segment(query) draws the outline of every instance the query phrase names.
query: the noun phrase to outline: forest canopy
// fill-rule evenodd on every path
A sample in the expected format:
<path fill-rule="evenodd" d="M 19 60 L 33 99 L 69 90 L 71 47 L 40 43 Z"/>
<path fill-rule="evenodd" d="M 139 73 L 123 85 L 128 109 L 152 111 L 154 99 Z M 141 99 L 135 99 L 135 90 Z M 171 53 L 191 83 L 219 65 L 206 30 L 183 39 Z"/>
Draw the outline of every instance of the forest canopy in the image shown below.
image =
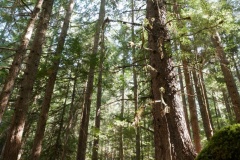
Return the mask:
<path fill-rule="evenodd" d="M 239 94 L 240 78 L 240 60 L 239 55 L 240 33 L 240 3 L 236 0 L 171 0 L 59 0 L 1 0 L 0 5 L 0 141 L 1 160 L 59 160 L 84 160 L 90 159 L 94 160 L 113 159 L 126 160 L 130 159 L 141 160 L 194 160 L 201 151 L 200 157 L 210 146 L 215 144 L 215 139 L 222 139 L 221 143 L 228 143 L 233 140 L 219 138 L 220 135 L 233 130 L 229 125 L 236 128 L 240 120 L 240 98 Z M 216 156 L 220 155 L 217 150 Z"/>

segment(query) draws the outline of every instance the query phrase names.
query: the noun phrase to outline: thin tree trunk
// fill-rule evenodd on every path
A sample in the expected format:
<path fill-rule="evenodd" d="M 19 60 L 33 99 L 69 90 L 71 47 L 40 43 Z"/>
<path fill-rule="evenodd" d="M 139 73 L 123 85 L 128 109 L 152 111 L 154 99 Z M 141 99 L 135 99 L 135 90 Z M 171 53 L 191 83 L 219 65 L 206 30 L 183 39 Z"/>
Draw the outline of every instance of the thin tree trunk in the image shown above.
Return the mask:
<path fill-rule="evenodd" d="M 217 128 L 220 129 L 221 128 L 219 120 L 219 116 L 218 112 L 219 114 L 217 107 L 216 100 L 213 92 L 212 91 L 212 96 L 214 108 L 217 121 Z"/>
<path fill-rule="evenodd" d="M 21 83 L 21 87 L 19 92 L 19 96 L 15 104 L 15 112 L 13 116 L 12 122 L 8 136 L 6 141 L 6 145 L 3 154 L 3 160 L 16 160 L 20 149 L 21 145 L 22 136 L 26 119 L 27 111 L 28 113 L 28 108 L 35 80 L 42 52 L 42 44 L 44 44 L 45 37 L 50 18 L 52 10 L 53 2 L 53 0 L 47 0 L 49 1 L 44 1 L 43 10 L 42 14 L 41 12 L 40 20 L 38 24 L 35 36 L 30 54 L 29 55 L 27 64 L 25 72 L 23 76 L 23 79 Z"/>
<path fill-rule="evenodd" d="M 25 53 L 26 55 L 26 50 L 28 45 L 31 38 L 35 23 L 39 13 L 42 6 L 43 0 L 38 0 L 33 11 L 31 15 L 31 19 L 29 21 L 21 39 L 21 42 L 17 49 L 11 66 L 7 77 L 3 86 L 3 88 L 0 95 L 0 123 L 1 123 L 3 115 L 7 106 L 10 96 L 11 93 L 13 89 L 14 84 L 20 70 Z"/>
<path fill-rule="evenodd" d="M 231 111 L 231 107 L 230 107 L 227 94 L 225 89 L 223 90 L 222 91 L 223 95 L 224 103 L 226 107 L 227 115 L 228 113 L 228 118 L 231 124 L 233 123 L 233 116 Z"/>
<path fill-rule="evenodd" d="M 199 72 L 199 79 L 200 83 L 199 83 L 203 94 L 202 96 L 204 97 L 202 97 L 204 101 L 205 106 L 206 105 L 209 115 L 210 122 L 213 130 L 214 132 L 214 127 L 212 118 L 212 114 L 211 112 L 209 103 L 207 94 L 206 87 L 204 81 L 202 70 L 202 67 L 200 67 Z"/>
<path fill-rule="evenodd" d="M 52 157 L 49 158 L 52 160 L 60 159 L 60 154 L 62 149 L 61 146 L 60 142 L 61 138 L 61 134 L 63 129 L 64 121 L 64 116 L 66 111 L 68 96 L 69 96 L 70 82 L 69 80 L 67 87 L 67 91 L 65 99 L 63 106 L 62 112 L 61 115 L 59 124 L 59 128 L 57 132 L 57 136 L 55 146 L 54 153 Z"/>
<path fill-rule="evenodd" d="M 37 130 L 35 136 L 33 146 L 32 148 L 31 159 L 38 160 L 40 156 L 41 152 L 41 147 L 47 120 L 49 110 L 52 96 L 56 79 L 57 74 L 59 67 L 59 66 L 61 59 L 61 55 L 63 50 L 65 39 L 66 38 L 69 25 L 72 12 L 74 5 L 74 0 L 70 0 L 69 4 L 64 21 L 61 33 L 59 39 L 55 54 L 55 57 L 57 58 L 54 59 L 50 74 L 47 82 L 46 89 L 40 115 L 37 126 Z"/>
<path fill-rule="evenodd" d="M 234 53 L 233 55 L 232 53 L 231 58 L 235 68 L 237 77 L 239 82 L 240 82 L 240 73 L 238 67 L 238 66 L 234 57 Z M 238 54 L 238 53 L 237 52 L 237 54 Z"/>
<path fill-rule="evenodd" d="M 175 160 L 179 159 L 186 160 L 193 160 L 196 155 L 189 134 L 186 132 L 187 128 L 185 119 L 181 104 L 179 102 L 179 95 L 177 95 L 176 81 L 175 74 L 173 70 L 173 62 L 171 58 L 170 53 L 167 53 L 166 48 L 167 42 L 169 39 L 168 31 L 166 25 L 166 1 L 162 0 L 147 0 L 147 18 L 149 22 L 148 29 L 148 42 L 150 53 L 150 70 L 152 81 L 152 93 L 155 100 L 159 100 L 162 94 L 163 98 L 167 105 L 165 107 L 164 102 L 154 103 L 152 112 L 154 121 L 154 132 L 155 154 L 155 159 L 158 160 L 162 159 L 167 160 Z M 170 113 L 163 114 L 163 108 L 168 106 L 170 107 Z M 165 91 L 165 93 L 158 91 L 162 87 Z"/>
<path fill-rule="evenodd" d="M 99 142 L 100 126 L 101 118 L 101 109 L 102 91 L 102 80 L 103 66 L 105 54 L 104 34 L 105 26 L 102 26 L 101 44 L 100 60 L 98 68 L 99 69 L 98 74 L 97 94 L 96 110 L 95 113 L 95 129 L 97 130 L 97 134 L 95 138 L 94 136 L 94 139 L 92 151 L 92 160 L 98 160 L 98 156 Z"/>
<path fill-rule="evenodd" d="M 227 89 L 232 102 L 234 111 L 236 116 L 236 120 L 239 124 L 240 122 L 240 98 L 236 84 L 230 70 L 228 66 L 229 62 L 228 62 L 226 57 L 225 54 L 224 49 L 221 42 L 221 39 L 218 32 L 216 31 L 215 31 L 212 36 L 212 42 L 214 45 L 216 49 L 216 54 L 220 61 L 221 70 L 222 70 L 225 82 L 226 82 Z"/>
<path fill-rule="evenodd" d="M 208 112 L 207 107 L 203 100 L 203 96 L 200 86 L 200 82 L 198 81 L 199 77 L 197 75 L 195 70 L 192 70 L 193 77 L 195 89 L 197 94 L 198 103 L 199 105 L 202 118 L 205 134 L 208 140 L 210 140 L 213 135 L 213 132 Z"/>
<path fill-rule="evenodd" d="M 183 68 L 185 80 L 186 88 L 188 96 L 188 100 L 190 115 L 190 120 L 192 127 L 193 138 L 195 146 L 197 152 L 198 154 L 201 150 L 201 144 L 200 131 L 198 123 L 198 118 L 196 106 L 195 101 L 194 95 L 194 91 L 192 85 L 190 74 L 188 67 L 188 63 L 187 63 L 186 59 L 183 58 L 182 62 L 183 64 Z"/>
<path fill-rule="evenodd" d="M 125 80 L 124 76 L 125 77 L 124 67 L 122 70 L 123 81 L 122 84 L 123 84 L 121 92 L 121 98 L 122 96 L 121 105 L 121 109 L 120 116 L 121 120 L 122 120 L 124 116 L 125 100 L 124 101 L 125 95 L 125 85 L 124 78 Z M 119 128 L 119 158 L 120 160 L 124 160 L 124 156 L 123 143 L 123 130 L 121 125 Z M 124 59 L 123 61 L 125 61 Z"/>
<path fill-rule="evenodd" d="M 184 75 L 186 87 L 187 93 L 187 97 L 189 107 L 190 115 L 190 121 L 192 128 L 193 141 L 194 141 L 196 151 L 198 154 L 201 150 L 201 145 L 200 130 L 199 126 L 198 121 L 197 107 L 195 102 L 195 98 L 192 80 L 191 79 L 191 72 L 189 71 L 187 59 L 184 57 L 182 57 L 182 62 Z M 188 46 L 184 45 L 181 42 L 180 46 L 181 50 L 187 52 L 187 53 L 191 53 Z"/>
<path fill-rule="evenodd" d="M 77 155 L 77 160 L 85 160 L 86 151 L 87 145 L 88 129 L 90 112 L 91 106 L 91 98 L 93 90 L 94 73 L 95 69 L 95 63 L 90 63 L 90 67 L 89 69 L 87 85 L 84 103 L 84 106 L 82 110 L 82 114 L 80 127 L 79 134 L 78 146 Z M 99 15 L 98 21 L 96 25 L 96 30 L 94 38 L 94 42 L 92 56 L 92 60 L 94 60 L 97 54 L 98 49 L 99 37 L 101 28 L 104 21 L 105 13 L 105 0 L 101 0 L 100 10 Z"/>
<path fill-rule="evenodd" d="M 135 113 L 136 115 L 138 108 L 138 87 L 137 74 L 136 69 L 133 65 L 133 75 L 134 91 L 134 99 Z M 140 136 L 140 127 L 138 126 L 136 126 L 136 143 L 135 141 L 136 149 L 136 159 L 139 160 L 140 160 L 141 154 Z M 131 5 L 132 15 L 131 19 L 132 17 L 132 24 L 134 24 L 134 0 L 131 0 Z M 132 25 L 131 32 L 132 42 L 135 43 L 135 36 L 134 29 L 134 25 Z M 135 46 L 133 46 L 132 51 L 132 58 L 134 63 L 136 60 L 135 55 L 136 57 L 135 50 Z"/>
<path fill-rule="evenodd" d="M 74 126 L 73 123 L 76 112 L 76 108 L 77 109 L 74 104 L 75 99 L 76 95 L 76 88 L 77 80 L 77 76 L 75 76 L 74 79 L 73 89 L 71 99 L 71 104 L 69 112 L 69 116 L 66 129 L 65 134 L 63 149 L 62 153 L 61 160 L 65 160 L 67 152 L 67 148 L 69 137 Z M 81 95 L 84 95 L 84 91 L 83 94 Z"/>
<path fill-rule="evenodd" d="M 191 133 L 190 130 L 190 125 L 188 113 L 187 107 L 186 98 L 184 91 L 184 87 L 183 82 L 182 72 L 180 67 L 178 67 L 178 72 L 180 85 L 181 93 L 183 107 L 186 123 L 189 134 Z"/>

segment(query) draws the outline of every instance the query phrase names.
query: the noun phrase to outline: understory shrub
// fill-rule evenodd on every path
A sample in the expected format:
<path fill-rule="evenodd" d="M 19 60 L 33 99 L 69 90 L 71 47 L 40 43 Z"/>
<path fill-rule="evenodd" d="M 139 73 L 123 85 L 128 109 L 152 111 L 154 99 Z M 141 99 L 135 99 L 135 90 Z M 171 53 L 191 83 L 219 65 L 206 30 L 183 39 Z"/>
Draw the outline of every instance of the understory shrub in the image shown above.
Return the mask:
<path fill-rule="evenodd" d="M 214 134 L 214 135 L 204 148 L 199 154 L 196 159 L 197 160 L 240 160 L 240 124 L 237 124 L 226 127 L 225 127 Z"/>

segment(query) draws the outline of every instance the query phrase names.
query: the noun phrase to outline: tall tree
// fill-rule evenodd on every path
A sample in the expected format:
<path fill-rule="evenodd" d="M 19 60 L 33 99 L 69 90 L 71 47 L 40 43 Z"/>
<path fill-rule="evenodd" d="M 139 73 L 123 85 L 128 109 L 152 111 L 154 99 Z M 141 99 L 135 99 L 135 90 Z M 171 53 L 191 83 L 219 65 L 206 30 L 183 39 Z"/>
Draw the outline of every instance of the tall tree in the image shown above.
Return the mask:
<path fill-rule="evenodd" d="M 121 106 L 120 119 L 123 120 L 124 116 L 125 100 L 125 71 L 123 67 L 122 72 L 122 78 L 123 76 L 122 81 L 121 96 L 122 100 L 121 101 Z M 119 158 L 120 160 L 124 160 L 124 156 L 123 141 L 123 127 L 121 126 L 119 126 L 119 149 L 118 147 L 119 151 Z M 126 60 L 125 55 L 123 55 L 123 64 Z"/>
<path fill-rule="evenodd" d="M 33 30 L 35 25 L 35 21 L 37 20 L 39 12 L 40 12 L 42 6 L 43 0 L 38 0 L 36 3 L 35 7 L 31 14 L 31 17 L 27 25 L 26 29 L 23 34 L 21 40 L 20 44 L 16 50 L 13 61 L 11 66 L 7 77 L 0 95 L 0 123 L 1 123 L 3 115 L 8 103 L 10 95 L 13 89 L 15 81 L 21 68 L 22 63 L 24 56 L 26 53 L 27 48 L 32 35 Z"/>
<path fill-rule="evenodd" d="M 181 94 L 183 107 L 185 117 L 186 123 L 188 130 L 189 134 L 190 132 L 190 125 L 187 107 L 186 98 L 184 90 L 183 78 L 181 69 L 182 68 L 178 67 L 179 81 L 181 90 Z"/>
<path fill-rule="evenodd" d="M 190 114 L 190 121 L 192 128 L 193 138 L 196 150 L 199 153 L 201 150 L 201 144 L 200 131 L 198 122 L 198 118 L 196 105 L 195 100 L 193 87 L 191 79 L 190 72 L 188 68 L 188 63 L 186 58 L 184 57 L 183 56 L 182 62 L 183 66 L 183 70 L 185 79 L 186 88 L 187 92 L 188 102 Z M 185 50 L 185 46 L 182 45 L 181 49 Z"/>
<path fill-rule="evenodd" d="M 15 106 L 15 110 L 9 132 L 4 149 L 2 156 L 3 156 L 3 160 L 16 160 L 21 146 L 21 142 L 27 114 L 30 100 L 33 89 L 33 87 L 35 80 L 42 52 L 42 46 L 44 43 L 46 33 L 51 15 L 54 0 L 43 1 L 43 8 L 37 28 L 32 46 L 28 59 L 26 68 L 24 72 L 23 79 L 21 83 L 20 91 L 19 92 L 19 96 L 14 106 Z"/>
<path fill-rule="evenodd" d="M 133 93 L 134 91 L 134 102 L 135 110 L 135 114 L 137 114 L 138 106 L 138 86 L 137 73 L 136 68 L 137 67 L 133 66 L 133 77 L 134 89 Z M 138 159 L 140 160 L 141 153 L 140 136 L 140 127 L 138 126 L 136 126 L 136 159 Z M 134 10 L 134 0 L 131 0 L 131 5 L 132 15 L 131 17 L 132 21 L 131 19 L 132 24 L 135 24 L 134 23 L 134 17 L 135 19 Z M 131 34 L 132 42 L 135 43 L 135 34 L 134 25 L 133 25 L 132 25 L 131 30 Z M 134 63 L 136 60 L 136 55 L 135 46 L 133 46 L 132 49 L 132 57 Z"/>
<path fill-rule="evenodd" d="M 69 26 L 71 16 L 75 2 L 74 0 L 69 0 L 69 5 L 67 9 L 66 14 L 62 28 L 60 36 L 58 40 L 58 44 L 55 52 L 55 56 L 49 77 L 47 82 L 46 89 L 42 105 L 41 110 L 40 116 L 38 122 L 33 145 L 32 150 L 31 159 L 38 160 L 40 156 L 41 150 L 41 146 L 43 138 L 47 120 L 52 96 L 57 75 L 61 59 L 61 55 L 64 48 L 65 38 L 66 40 L 67 33 Z"/>
<path fill-rule="evenodd" d="M 70 107 L 68 120 L 66 128 L 64 135 L 63 147 L 61 160 L 65 160 L 67 155 L 67 150 L 69 139 L 70 137 L 76 122 L 74 122 L 74 119 L 76 115 L 76 111 L 78 106 L 75 103 L 74 105 L 76 95 L 77 79 L 77 74 L 74 78 L 73 87 L 73 89 L 71 97 L 71 102 Z M 80 100 L 82 104 L 83 99 L 82 97 L 84 96 L 81 96 L 81 100 Z M 84 95 L 84 93 L 85 89 L 83 89 L 82 95 Z M 78 69 L 77 70 L 78 72 Z"/>
<path fill-rule="evenodd" d="M 207 92 L 205 82 L 204 84 L 203 70 L 202 72 L 203 68 L 201 65 L 199 68 L 199 79 L 200 83 L 199 84 L 201 88 L 202 92 L 202 97 L 205 105 L 206 105 L 209 115 L 210 122 L 213 130 L 214 132 L 214 127 L 213 123 L 212 116 L 209 103 Z"/>
<path fill-rule="evenodd" d="M 228 118 L 229 119 L 231 124 L 233 123 L 233 119 L 234 115 L 233 117 L 230 105 L 228 98 L 228 96 L 225 89 L 222 89 L 223 98 L 224 104 L 226 107 L 227 114 Z"/>
<path fill-rule="evenodd" d="M 77 160 L 81 159 L 84 160 L 85 158 L 87 145 L 88 129 L 90 113 L 91 105 L 91 98 L 93 90 L 94 73 L 95 69 L 95 63 L 91 61 L 90 66 L 88 76 L 86 91 L 85 97 L 84 104 L 82 111 L 81 121 L 79 133 L 78 147 L 77 154 Z M 95 60 L 97 55 L 99 39 L 101 28 L 104 22 L 105 12 L 105 0 L 101 0 L 99 16 L 98 20 L 96 24 L 96 29 L 94 37 L 94 41 L 92 54 L 91 56 L 92 60 Z"/>
<path fill-rule="evenodd" d="M 100 127 L 101 117 L 101 113 L 102 89 L 102 83 L 103 65 L 105 57 L 105 48 L 104 43 L 105 43 L 104 39 L 105 25 L 107 24 L 103 24 L 102 29 L 101 42 L 101 46 L 100 57 L 98 69 L 98 75 L 97 92 L 97 100 L 96 104 L 95 119 L 95 129 L 97 134 L 95 138 L 94 136 L 94 139 L 92 151 L 92 160 L 96 160 L 100 159 L 98 158 L 99 140 Z"/>
<path fill-rule="evenodd" d="M 231 101 L 233 105 L 233 109 L 236 116 L 236 120 L 239 124 L 240 122 L 240 97 L 235 81 L 233 76 L 229 67 L 229 63 L 226 57 L 219 33 L 216 31 L 214 31 L 212 36 L 211 39 L 216 49 L 216 55 L 219 59 L 221 68 L 227 88 Z"/>
<path fill-rule="evenodd" d="M 152 92 L 154 100 L 159 100 L 161 96 L 163 97 L 160 103 L 155 103 L 153 107 L 154 129 L 155 157 L 156 160 L 165 159 L 176 159 L 193 160 L 196 155 L 189 134 L 186 132 L 187 128 L 182 107 L 179 101 L 179 95 L 177 94 L 176 81 L 175 74 L 173 70 L 173 62 L 171 58 L 171 55 L 166 48 L 169 40 L 169 36 L 168 31 L 166 24 L 166 0 L 147 0 L 147 6 L 148 34 L 148 42 L 150 53 L 150 58 L 152 85 Z M 170 106 L 170 113 L 164 114 L 164 108 Z M 162 92 L 159 91 L 162 86 Z M 163 88 L 166 91 L 163 94 Z M 172 145 L 170 147 L 170 141 Z M 165 102 L 164 104 L 163 99 Z"/>
<path fill-rule="evenodd" d="M 208 140 L 210 140 L 213 135 L 213 132 L 212 127 L 210 121 L 209 115 L 206 104 L 204 103 L 203 96 L 203 91 L 202 91 L 200 86 L 201 86 L 200 84 L 201 82 L 197 80 L 200 80 L 199 76 L 197 75 L 196 70 L 192 70 L 192 72 L 194 83 L 195 88 L 197 96 L 198 102 L 200 109 L 202 119 L 203 123 L 203 127 L 204 127 L 205 134 Z"/>
<path fill-rule="evenodd" d="M 61 145 L 62 147 L 60 140 L 61 142 L 61 134 L 63 131 L 64 120 L 64 116 L 66 111 L 67 105 L 68 96 L 70 88 L 70 82 L 72 81 L 69 81 L 67 87 L 66 95 L 62 110 L 61 114 L 59 118 L 61 118 L 58 120 L 61 120 L 57 123 L 59 123 L 59 128 L 57 130 L 57 134 L 55 143 L 53 149 L 54 147 L 54 151 L 55 155 L 54 153 L 50 158 L 50 160 L 60 159 L 61 154 L 60 153 L 62 150 Z"/>

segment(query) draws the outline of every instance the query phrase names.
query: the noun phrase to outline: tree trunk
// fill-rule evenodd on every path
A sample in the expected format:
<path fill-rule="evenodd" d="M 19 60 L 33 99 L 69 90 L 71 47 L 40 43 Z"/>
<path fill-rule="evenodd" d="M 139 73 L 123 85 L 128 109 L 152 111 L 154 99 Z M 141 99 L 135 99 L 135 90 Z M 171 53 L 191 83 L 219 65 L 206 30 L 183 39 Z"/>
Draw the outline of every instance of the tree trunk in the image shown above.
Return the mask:
<path fill-rule="evenodd" d="M 104 39 L 105 26 L 102 26 L 101 44 L 100 60 L 98 68 L 99 69 L 98 74 L 97 94 L 96 110 L 95 113 L 95 130 L 97 130 L 97 135 L 95 135 L 93 144 L 92 153 L 92 160 L 98 160 L 98 156 L 99 142 L 100 126 L 101 118 L 101 109 L 102 91 L 102 80 L 103 66 L 105 54 Z"/>
<path fill-rule="evenodd" d="M 15 81 L 15 80 L 17 77 L 21 67 L 24 55 L 26 54 L 26 50 L 28 45 L 31 38 L 35 23 L 39 13 L 42 6 L 43 0 L 38 0 L 34 9 L 31 15 L 31 19 L 29 21 L 25 31 L 24 31 L 20 44 L 17 49 L 11 66 L 7 77 L 0 95 L 0 123 L 1 123 L 3 115 L 8 103 L 10 96 L 11 92 L 12 92 Z"/>
<path fill-rule="evenodd" d="M 166 113 L 166 117 L 163 111 L 163 107 L 166 107 L 162 101 L 153 105 L 153 110 L 152 110 L 154 122 L 154 132 L 155 154 L 155 159 L 158 160 L 162 159 L 167 160 L 176 159 L 189 160 L 193 160 L 196 156 L 189 134 L 186 132 L 187 128 L 185 119 L 181 104 L 179 102 L 179 95 L 177 95 L 177 85 L 174 71 L 173 70 L 173 62 L 171 58 L 170 53 L 167 53 L 166 48 L 167 41 L 169 41 L 168 32 L 166 25 L 166 1 L 162 0 L 147 0 L 147 19 L 149 22 L 148 27 L 148 42 L 150 53 L 150 70 L 152 81 L 152 93 L 155 100 L 159 100 L 162 94 L 163 94 L 163 98 L 166 103 L 170 108 L 170 113 Z M 161 94 L 159 90 L 161 86 L 166 92 Z"/>
<path fill-rule="evenodd" d="M 198 118 L 196 106 L 195 101 L 194 95 L 194 91 L 192 85 L 190 74 L 188 67 L 188 64 L 186 59 L 184 57 L 182 61 L 183 64 L 183 68 L 185 80 L 186 88 L 188 97 L 188 101 L 190 114 L 190 120 L 192 127 L 193 138 L 195 146 L 197 152 L 198 154 L 201 150 L 201 144 L 200 131 L 198 123 Z"/>
<path fill-rule="evenodd" d="M 71 105 L 70 107 L 68 120 L 65 133 L 64 138 L 64 142 L 63 149 L 62 153 L 61 160 L 65 160 L 66 159 L 67 151 L 68 142 L 70 135 L 71 134 L 74 127 L 74 118 L 76 114 L 77 110 L 76 106 L 77 107 L 79 106 L 75 105 L 74 104 L 74 103 L 76 95 L 76 88 L 77 80 L 77 76 L 75 76 L 74 79 L 73 89 L 71 97 Z M 81 98 L 80 102 L 84 101 L 83 100 L 83 98 Z M 84 90 L 85 90 L 84 88 L 82 95 L 84 95 Z M 78 63 L 77 67 L 79 65 Z M 77 71 L 76 73 L 78 73 Z"/>
<path fill-rule="evenodd" d="M 85 160 L 86 151 L 87 145 L 88 129 L 90 112 L 91 106 L 91 98 L 93 90 L 94 73 L 95 69 L 95 63 L 90 63 L 90 67 L 89 69 L 87 86 L 86 91 L 85 98 L 84 102 L 85 102 L 82 110 L 82 114 L 80 127 L 79 134 L 78 146 L 77 155 L 77 160 Z M 98 21 L 96 25 L 96 30 L 94 38 L 94 42 L 92 56 L 92 60 L 94 60 L 97 54 L 98 49 L 99 37 L 101 28 L 104 21 L 105 13 L 105 0 L 101 0 L 100 10 L 99 15 Z"/>
<path fill-rule="evenodd" d="M 50 157 L 50 160 L 53 160 L 60 159 L 60 154 L 62 149 L 61 146 L 61 134 L 63 129 L 64 121 L 64 117 L 66 110 L 68 97 L 69 95 L 70 86 L 70 82 L 69 80 L 67 87 L 67 91 L 65 99 L 63 106 L 62 112 L 60 117 L 59 128 L 57 132 L 57 136 L 56 141 L 54 146 L 55 146 L 54 152 L 53 156 Z"/>
<path fill-rule="evenodd" d="M 202 97 L 204 101 L 205 106 L 206 105 L 209 115 L 210 122 L 213 130 L 214 132 L 214 127 L 212 118 L 212 114 L 211 112 L 209 103 L 207 94 L 206 87 L 204 81 L 202 70 L 202 67 L 200 67 L 199 71 L 200 83 L 199 83 L 203 94 L 202 96 L 204 97 Z"/>
<path fill-rule="evenodd" d="M 21 87 L 19 92 L 19 96 L 15 104 L 15 112 L 13 116 L 12 122 L 8 136 L 6 142 L 5 148 L 3 154 L 3 160 L 16 160 L 21 146 L 22 135 L 24 128 L 26 117 L 28 111 L 28 107 L 30 100 L 33 88 L 34 83 L 36 76 L 42 52 L 42 44 L 44 44 L 45 36 L 49 22 L 50 17 L 52 12 L 53 0 L 47 0 L 49 1 L 44 1 L 43 10 L 40 17 L 32 47 L 32 48 L 29 55 L 25 72 L 24 71 L 23 79 L 21 83 Z"/>
<path fill-rule="evenodd" d="M 234 111 L 236 116 L 236 120 L 239 124 L 240 122 L 240 98 L 236 84 L 234 80 L 234 78 L 228 66 L 229 62 L 228 62 L 224 52 L 224 49 L 221 43 L 221 39 L 218 32 L 216 31 L 215 31 L 212 37 L 212 42 L 214 45 L 216 49 L 216 54 L 220 61 L 221 70 L 222 70 L 225 82 L 226 82 L 227 89 L 232 102 Z"/>
<path fill-rule="evenodd" d="M 179 66 L 178 68 L 179 80 L 181 92 L 182 101 L 184 113 L 187 127 L 189 134 L 191 133 L 190 130 L 190 125 L 188 113 L 187 107 L 186 98 L 184 90 L 183 80 L 181 68 Z"/>
<path fill-rule="evenodd" d="M 240 81 L 240 75 L 237 63 L 234 57 L 234 53 L 232 53 L 231 58 L 234 65 L 235 71 L 236 69 L 236 73 L 239 83 Z M 236 54 L 238 54 L 237 52 Z"/>
<path fill-rule="evenodd" d="M 222 90 L 224 103 L 225 104 L 228 117 L 228 118 L 230 122 L 231 125 L 233 122 L 233 116 L 231 110 L 231 109 L 228 98 L 227 94 L 225 89 Z"/>
<path fill-rule="evenodd" d="M 51 68 L 50 74 L 47 82 L 46 89 L 40 115 L 37 126 L 37 130 L 35 136 L 32 150 L 31 159 L 38 160 L 40 156 L 41 151 L 41 147 L 47 120 L 49 110 L 52 96 L 56 79 L 57 73 L 58 71 L 61 58 L 61 55 L 63 50 L 65 39 L 66 38 L 69 25 L 72 12 L 74 5 L 74 0 L 71 0 L 68 7 L 64 21 L 61 33 L 59 39 L 57 47 L 55 53 L 55 57 L 56 57 L 53 62 L 53 64 Z"/>
<path fill-rule="evenodd" d="M 203 95 L 201 90 L 200 85 L 201 82 L 198 81 L 199 77 L 197 75 L 195 70 L 192 70 L 193 77 L 195 89 L 196 91 L 198 102 L 200 109 L 202 119 L 204 128 L 205 134 L 208 140 L 210 140 L 213 135 L 213 132 L 208 112 L 207 107 L 203 100 Z"/>
<path fill-rule="evenodd" d="M 136 69 L 133 65 L 133 75 L 134 91 L 134 102 L 135 110 L 135 114 L 137 114 L 138 106 L 138 87 L 137 74 Z M 136 140 L 135 144 L 136 148 L 136 159 L 139 160 L 140 160 L 141 154 L 140 136 L 140 127 L 138 126 L 136 126 Z M 132 15 L 131 19 L 132 17 L 132 24 L 134 24 L 134 0 L 131 0 L 131 5 Z M 134 25 L 132 25 L 131 32 L 131 34 L 132 42 L 135 43 L 135 36 Z M 135 55 L 136 57 L 135 50 L 135 46 L 133 46 L 132 49 L 132 58 L 134 63 L 136 60 Z"/>
<path fill-rule="evenodd" d="M 125 95 L 125 83 L 124 81 L 125 77 L 124 79 L 125 75 L 124 68 L 122 70 L 123 81 L 122 84 L 123 84 L 121 92 L 121 98 L 122 96 L 121 105 L 121 109 L 120 116 L 121 120 L 122 120 L 124 116 L 125 100 L 124 101 Z M 124 156 L 123 145 L 123 130 L 121 125 L 119 128 L 119 158 L 120 160 L 124 160 Z M 123 63 L 125 60 L 123 57 Z M 122 56 L 124 57 L 124 55 Z"/>
<path fill-rule="evenodd" d="M 219 116 L 220 118 L 219 113 L 217 106 L 216 101 L 214 94 L 214 92 L 212 92 L 212 96 L 214 108 L 217 121 L 217 125 L 218 131 L 221 127 L 220 122 L 219 121 Z"/>

